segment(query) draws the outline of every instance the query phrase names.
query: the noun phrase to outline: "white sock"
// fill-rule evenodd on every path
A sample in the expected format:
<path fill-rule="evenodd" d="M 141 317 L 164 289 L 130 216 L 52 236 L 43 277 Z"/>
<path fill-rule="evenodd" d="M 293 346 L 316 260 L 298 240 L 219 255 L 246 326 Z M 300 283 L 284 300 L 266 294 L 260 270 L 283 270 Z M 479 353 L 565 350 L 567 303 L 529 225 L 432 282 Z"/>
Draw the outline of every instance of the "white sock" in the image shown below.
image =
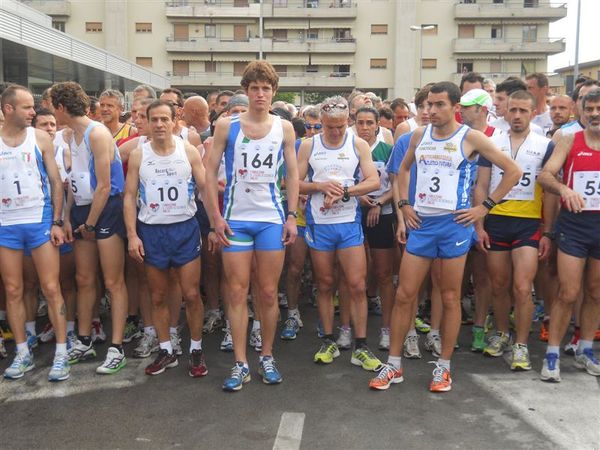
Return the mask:
<path fill-rule="evenodd" d="M 27 332 L 34 336 L 36 335 L 35 325 L 36 325 L 35 321 L 29 321 L 25 323 L 25 328 Z"/>
<path fill-rule="evenodd" d="M 169 327 L 169 333 L 172 334 L 177 334 L 177 327 Z"/>
<path fill-rule="evenodd" d="M 67 354 L 67 344 L 65 343 L 59 344 L 61 343 L 57 343 L 56 346 L 55 355 L 62 355 Z"/>
<path fill-rule="evenodd" d="M 589 341 L 580 339 L 578 345 L 578 347 L 576 353 L 578 354 L 582 354 L 585 349 L 590 348 L 590 349 L 593 348 L 593 341 Z"/>
<path fill-rule="evenodd" d="M 92 322 L 96 322 L 100 323 L 101 322 L 99 317 L 96 317 L 92 319 Z"/>
<path fill-rule="evenodd" d="M 144 327 L 144 333 L 151 336 L 156 337 L 156 331 L 154 327 L 152 326 L 147 326 L 149 327 Z"/>
<path fill-rule="evenodd" d="M 167 350 L 169 354 L 173 355 L 173 349 L 172 345 L 170 341 L 166 341 L 168 342 L 161 342 L 159 343 L 160 349 L 165 350 Z"/>
<path fill-rule="evenodd" d="M 438 357 L 437 363 L 439 366 L 445 368 L 449 371 L 450 371 L 450 360 L 446 360 L 439 358 Z"/>
<path fill-rule="evenodd" d="M 408 332 L 407 337 L 418 337 L 418 335 L 415 329 L 414 328 L 412 329 Z"/>
<path fill-rule="evenodd" d="M 0 320 L 6 320 L 6 310 L 0 310 Z"/>
<path fill-rule="evenodd" d="M 260 321 L 254 319 L 252 327 L 252 331 L 260 330 L 261 329 L 260 325 Z"/>
<path fill-rule="evenodd" d="M 67 321 L 67 333 L 72 332 L 74 332 L 74 329 L 75 321 Z"/>
<path fill-rule="evenodd" d="M 429 333 L 428 332 L 428 337 L 440 336 L 440 332 L 439 329 L 431 329 Z"/>
<path fill-rule="evenodd" d="M 30 352 L 30 351 L 26 341 L 22 343 L 17 343 L 16 346 L 17 353 L 24 354 L 29 354 Z"/>
<path fill-rule="evenodd" d="M 190 341 L 190 347 L 189 351 L 190 353 L 194 350 L 202 350 L 202 339 L 196 341 L 192 339 Z"/>
<path fill-rule="evenodd" d="M 388 364 L 392 366 L 396 369 L 400 369 L 401 367 L 401 358 L 399 355 L 398 357 L 392 356 L 388 356 Z"/>
<path fill-rule="evenodd" d="M 296 317 L 296 318 L 300 317 L 299 309 L 297 308 L 293 308 L 295 309 L 288 309 L 288 318 L 292 317 Z"/>
<path fill-rule="evenodd" d="M 548 345 L 547 347 L 546 354 L 553 353 L 560 355 L 560 350 L 559 346 L 552 346 Z"/>

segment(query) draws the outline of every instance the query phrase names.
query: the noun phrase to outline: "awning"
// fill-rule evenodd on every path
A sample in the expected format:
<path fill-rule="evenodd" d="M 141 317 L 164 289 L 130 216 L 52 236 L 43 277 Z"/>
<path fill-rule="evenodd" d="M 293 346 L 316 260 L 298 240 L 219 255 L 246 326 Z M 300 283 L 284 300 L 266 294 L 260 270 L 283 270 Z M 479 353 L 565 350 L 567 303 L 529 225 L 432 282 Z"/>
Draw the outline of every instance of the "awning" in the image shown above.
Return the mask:
<path fill-rule="evenodd" d="M 286 65 L 309 65 L 309 60 L 308 55 L 304 54 L 297 54 L 299 55 L 291 54 L 269 53 L 266 56 L 267 61 L 273 64 Z"/>
<path fill-rule="evenodd" d="M 356 22 L 352 20 L 339 20 L 337 19 L 333 21 L 330 19 L 324 19 L 319 18 L 319 19 L 309 19 L 310 28 L 322 28 L 326 29 L 343 28 L 353 28 Z"/>
<path fill-rule="evenodd" d="M 312 65 L 337 65 L 354 64 L 354 56 L 351 54 L 312 54 L 310 59 Z"/>
<path fill-rule="evenodd" d="M 170 61 L 210 61 L 210 53 L 195 53 L 191 54 L 169 54 L 166 58 Z"/>
<path fill-rule="evenodd" d="M 233 62 L 248 62 L 257 59 L 257 53 L 241 53 L 237 54 L 233 53 L 223 53 L 221 54 L 215 53 L 212 58 L 214 61 Z"/>
<path fill-rule="evenodd" d="M 277 19 L 266 19 L 264 23 L 264 28 L 269 30 L 274 29 L 308 29 L 308 20 L 302 19 L 295 20 Z"/>

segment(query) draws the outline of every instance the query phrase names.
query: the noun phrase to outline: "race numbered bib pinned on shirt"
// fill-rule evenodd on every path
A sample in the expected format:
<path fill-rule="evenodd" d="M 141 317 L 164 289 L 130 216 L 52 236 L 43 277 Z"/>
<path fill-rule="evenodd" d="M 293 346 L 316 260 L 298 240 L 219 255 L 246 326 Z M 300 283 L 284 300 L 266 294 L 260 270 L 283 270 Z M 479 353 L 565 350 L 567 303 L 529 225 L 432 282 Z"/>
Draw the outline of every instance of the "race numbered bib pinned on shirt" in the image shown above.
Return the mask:
<path fill-rule="evenodd" d="M 185 213 L 188 206 L 188 183 L 182 179 L 178 179 L 174 181 L 171 179 L 152 179 L 146 185 L 146 196 L 148 206 L 153 213 L 160 213 L 166 215 L 179 215 Z"/>
<path fill-rule="evenodd" d="M 71 187 L 76 205 L 87 205 L 92 203 L 93 198 L 93 194 L 91 186 L 91 180 L 89 172 L 84 172 L 74 173 L 72 172 L 70 177 L 71 183 Z"/>
<path fill-rule="evenodd" d="M 277 170 L 277 162 L 278 150 L 273 144 L 265 145 L 255 144 L 251 143 L 243 143 L 240 147 L 240 152 L 236 154 L 237 178 L 241 181 L 252 183 L 272 183 L 276 180 Z"/>
<path fill-rule="evenodd" d="M 39 182 L 33 170 L 28 169 L 23 172 L 14 172 L 13 175 L 4 173 L 0 175 L 1 205 L 2 210 L 15 210 L 35 207 L 43 203 L 43 199 L 40 199 L 38 186 Z"/>
<path fill-rule="evenodd" d="M 457 201 L 457 189 L 459 178 L 459 172 L 451 168 L 443 167 L 429 167 L 426 166 L 418 168 L 416 192 L 415 202 L 417 206 L 441 209 L 451 211 L 456 209 Z"/>
<path fill-rule="evenodd" d="M 536 170 L 535 166 L 527 165 L 523 167 L 523 173 L 520 179 L 503 199 L 504 200 L 510 200 L 531 201 L 535 199 L 535 194 L 536 180 L 541 170 Z M 494 192 L 500 183 L 504 172 L 496 166 L 493 166 L 489 192 Z"/>
<path fill-rule="evenodd" d="M 581 195 L 585 202 L 584 211 L 600 211 L 600 171 L 576 171 L 573 176 L 573 190 Z"/>

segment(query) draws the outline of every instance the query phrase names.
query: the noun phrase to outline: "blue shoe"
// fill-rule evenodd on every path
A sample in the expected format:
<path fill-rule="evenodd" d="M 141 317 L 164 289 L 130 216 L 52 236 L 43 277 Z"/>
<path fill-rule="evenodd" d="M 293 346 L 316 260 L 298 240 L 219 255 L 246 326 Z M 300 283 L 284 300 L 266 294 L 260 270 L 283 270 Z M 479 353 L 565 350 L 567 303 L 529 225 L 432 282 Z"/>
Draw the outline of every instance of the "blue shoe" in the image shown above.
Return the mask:
<path fill-rule="evenodd" d="M 244 383 L 248 383 L 251 379 L 250 373 L 248 367 L 244 366 L 244 363 L 237 361 L 231 370 L 231 373 L 230 377 L 226 378 L 222 386 L 223 390 L 228 391 L 238 391 L 242 389 Z"/>
<path fill-rule="evenodd" d="M 544 311 L 544 307 L 543 303 L 535 303 L 535 308 L 533 313 L 532 320 L 533 322 L 537 322 L 541 320 L 543 320 L 545 312 Z"/>
<path fill-rule="evenodd" d="M 23 377 L 25 373 L 30 371 L 36 367 L 33 361 L 33 355 L 30 353 L 17 353 L 11 365 L 6 369 L 4 373 L 4 377 L 8 379 L 19 379 Z"/>
<path fill-rule="evenodd" d="M 52 368 L 49 373 L 48 378 L 49 381 L 62 381 L 68 379 L 70 375 L 70 367 L 68 359 L 69 359 L 68 353 L 55 355 Z"/>
<path fill-rule="evenodd" d="M 541 381 L 556 382 L 561 382 L 560 371 L 560 361 L 558 353 L 547 353 L 544 358 L 543 362 L 543 366 L 540 375 Z"/>
<path fill-rule="evenodd" d="M 74 331 L 69 331 L 67 334 L 67 351 L 70 351 L 74 346 L 77 340 L 77 337 Z"/>
<path fill-rule="evenodd" d="M 300 326 L 296 318 L 294 317 L 289 317 L 285 322 L 283 328 L 281 332 L 281 339 L 286 340 L 292 340 L 296 339 Z"/>
<path fill-rule="evenodd" d="M 30 352 L 34 349 L 38 347 L 38 345 L 39 345 L 37 336 L 32 334 L 28 331 L 26 331 L 26 341 L 29 348 Z"/>
<path fill-rule="evenodd" d="M 275 359 L 271 356 L 266 356 L 261 359 L 258 371 L 262 378 L 263 383 L 268 384 L 278 384 L 282 382 L 282 377 L 275 365 Z"/>
<path fill-rule="evenodd" d="M 321 322 L 319 319 L 317 326 L 317 337 L 319 338 L 323 338 L 325 334 L 324 333 L 323 327 Z"/>

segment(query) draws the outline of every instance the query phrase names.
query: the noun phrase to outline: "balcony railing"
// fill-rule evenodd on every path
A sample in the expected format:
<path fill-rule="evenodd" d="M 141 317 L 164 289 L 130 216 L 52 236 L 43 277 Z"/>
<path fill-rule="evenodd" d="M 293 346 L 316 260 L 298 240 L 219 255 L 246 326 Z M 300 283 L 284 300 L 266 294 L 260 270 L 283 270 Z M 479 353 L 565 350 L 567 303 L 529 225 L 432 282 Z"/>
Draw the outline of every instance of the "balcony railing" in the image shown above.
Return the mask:
<path fill-rule="evenodd" d="M 506 3 L 497 4 L 495 3 L 469 2 L 463 0 L 455 5 L 455 19 L 519 19 L 523 18 L 534 19 L 543 19 L 551 21 L 555 21 L 563 18 L 567 16 L 567 4 L 564 2 L 541 2 L 537 4 L 533 3 L 531 7 L 524 7 L 524 2 L 514 3 Z"/>
<path fill-rule="evenodd" d="M 262 51 L 267 52 L 302 53 L 356 53 L 356 43 L 354 38 L 310 39 L 286 39 L 266 37 L 262 39 Z M 259 38 L 250 38 L 243 40 L 234 40 L 230 38 L 216 38 L 190 37 L 186 39 L 177 39 L 172 36 L 167 36 L 166 51 L 176 52 L 259 52 L 261 47 L 261 43 Z"/>
<path fill-rule="evenodd" d="M 552 54 L 564 52 L 566 46 L 564 38 L 541 38 L 534 41 L 525 41 L 522 39 L 511 39 L 507 38 L 493 39 L 480 39 L 458 38 L 453 41 L 453 49 L 454 53 L 537 53 Z"/>

